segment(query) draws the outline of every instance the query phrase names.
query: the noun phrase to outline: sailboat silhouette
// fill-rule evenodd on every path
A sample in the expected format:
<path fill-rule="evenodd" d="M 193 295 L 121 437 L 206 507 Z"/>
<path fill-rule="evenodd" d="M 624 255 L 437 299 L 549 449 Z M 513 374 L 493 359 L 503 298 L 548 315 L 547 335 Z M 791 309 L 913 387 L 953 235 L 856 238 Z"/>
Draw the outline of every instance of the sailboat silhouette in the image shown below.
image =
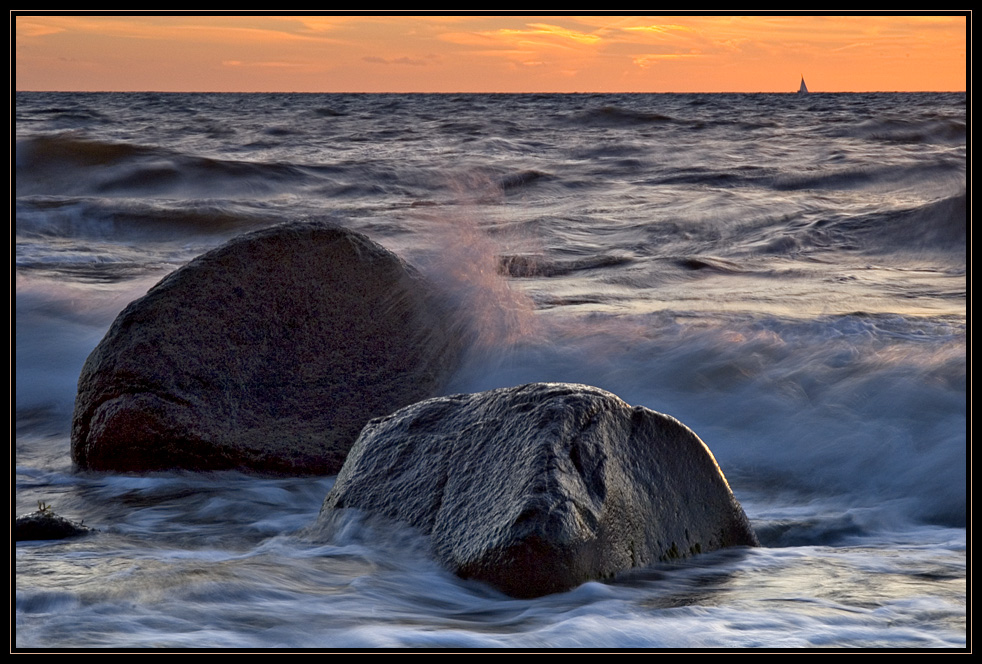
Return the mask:
<path fill-rule="evenodd" d="M 809 93 L 802 75 L 801 77 L 801 81 L 800 86 L 798 92 L 798 94 L 805 94 Z"/>

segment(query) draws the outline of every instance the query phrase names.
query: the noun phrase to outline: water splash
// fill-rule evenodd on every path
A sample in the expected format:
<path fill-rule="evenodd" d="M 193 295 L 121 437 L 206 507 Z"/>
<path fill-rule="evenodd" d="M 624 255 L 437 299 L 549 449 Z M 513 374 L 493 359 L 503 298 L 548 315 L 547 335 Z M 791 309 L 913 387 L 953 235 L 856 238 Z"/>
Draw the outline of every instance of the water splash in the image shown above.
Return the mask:
<path fill-rule="evenodd" d="M 501 254 L 524 240 L 508 230 L 493 232 L 503 212 L 485 204 L 489 196 L 500 195 L 500 187 L 490 182 L 479 182 L 479 186 L 468 188 L 460 204 L 429 209 L 417 214 L 417 224 L 427 246 L 412 260 L 443 295 L 461 336 L 465 338 L 469 349 L 467 364 L 486 366 L 492 357 L 538 335 L 538 326 L 532 301 L 526 294 L 512 285 L 500 270 Z"/>

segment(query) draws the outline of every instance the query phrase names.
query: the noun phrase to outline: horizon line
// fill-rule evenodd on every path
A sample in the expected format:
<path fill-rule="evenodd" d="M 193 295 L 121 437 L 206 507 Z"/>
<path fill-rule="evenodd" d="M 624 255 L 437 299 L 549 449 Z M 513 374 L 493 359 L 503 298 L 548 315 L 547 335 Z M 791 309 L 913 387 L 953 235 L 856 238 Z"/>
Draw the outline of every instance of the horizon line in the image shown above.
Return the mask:
<path fill-rule="evenodd" d="M 495 94 L 514 95 L 534 94 L 539 95 L 616 94 L 785 94 L 798 95 L 798 90 L 778 91 L 739 91 L 735 90 L 725 91 L 604 91 L 594 90 L 557 92 L 557 91 L 380 91 L 362 91 L 354 90 L 342 91 L 254 90 L 102 90 L 14 89 L 15 93 L 29 93 L 106 94 L 118 93 L 151 94 L 435 94 L 460 94 L 489 95 Z M 810 90 L 805 96 L 815 94 L 894 94 L 899 93 L 914 94 L 967 93 L 967 90 L 872 90 L 856 91 Z"/>

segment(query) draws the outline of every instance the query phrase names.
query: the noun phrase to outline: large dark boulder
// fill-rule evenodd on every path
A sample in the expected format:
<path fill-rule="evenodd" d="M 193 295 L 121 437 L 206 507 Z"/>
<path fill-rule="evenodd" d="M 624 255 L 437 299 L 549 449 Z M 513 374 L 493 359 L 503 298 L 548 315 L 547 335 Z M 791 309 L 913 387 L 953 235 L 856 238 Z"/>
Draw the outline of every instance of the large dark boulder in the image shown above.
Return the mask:
<path fill-rule="evenodd" d="M 98 470 L 137 471 L 176 468 L 200 470 L 233 468 L 289 474 L 335 474 L 365 422 L 435 394 L 457 361 L 459 343 L 443 317 L 435 295 L 418 273 L 394 255 L 361 234 L 324 222 L 297 222 L 275 226 L 239 237 L 176 270 L 123 310 L 84 365 L 79 381 L 72 428 L 72 458 L 79 467 Z"/>
<path fill-rule="evenodd" d="M 429 536 L 434 555 L 455 574 L 484 581 L 515 597 L 531 597 L 566 590 L 586 581 L 608 578 L 620 571 L 730 546 L 757 546 L 756 536 L 709 449 L 692 431 L 673 418 L 641 407 L 632 407 L 610 393 L 589 386 L 565 384 L 532 384 L 474 394 L 433 398 L 369 423 L 362 432 L 322 507 L 318 526 L 329 535 L 350 507 L 378 518 L 401 521 Z"/>

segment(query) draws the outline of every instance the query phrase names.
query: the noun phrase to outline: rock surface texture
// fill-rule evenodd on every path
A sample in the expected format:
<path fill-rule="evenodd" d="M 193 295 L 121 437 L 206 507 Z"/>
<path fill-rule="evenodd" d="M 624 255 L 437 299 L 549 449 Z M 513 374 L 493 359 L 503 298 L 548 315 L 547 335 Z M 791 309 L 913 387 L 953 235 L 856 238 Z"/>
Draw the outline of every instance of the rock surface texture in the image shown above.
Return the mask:
<path fill-rule="evenodd" d="M 177 468 L 198 470 L 234 468 L 288 474 L 332 474 L 337 472 L 365 422 L 435 394 L 457 361 L 458 345 L 425 281 L 399 258 L 361 234 L 321 221 L 283 224 L 241 236 L 179 268 L 123 310 L 82 367 L 72 426 L 72 458 L 81 469 L 137 471 Z"/>
<path fill-rule="evenodd" d="M 567 590 L 588 580 L 606 579 L 620 571 L 730 546 L 757 546 L 756 536 L 707 446 L 689 429 L 673 418 L 628 404 L 604 390 L 581 385 L 540 383 L 467 395 L 441 397 L 417 403 L 366 425 L 322 507 L 319 521 L 328 531 L 347 507 L 408 524 L 429 537 L 435 556 L 456 575 L 485 581 L 514 597 L 531 597 Z"/>

